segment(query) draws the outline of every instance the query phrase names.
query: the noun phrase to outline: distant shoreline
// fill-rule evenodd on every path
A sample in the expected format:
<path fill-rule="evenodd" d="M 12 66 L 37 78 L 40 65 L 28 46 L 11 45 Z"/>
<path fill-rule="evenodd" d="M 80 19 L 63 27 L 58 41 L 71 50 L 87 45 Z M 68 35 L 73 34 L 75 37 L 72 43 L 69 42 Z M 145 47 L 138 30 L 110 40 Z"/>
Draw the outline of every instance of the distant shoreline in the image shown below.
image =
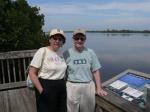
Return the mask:
<path fill-rule="evenodd" d="M 150 31 L 150 30 L 143 30 L 139 31 L 135 30 L 105 30 L 101 31 L 95 30 L 92 31 L 90 30 L 85 31 L 88 33 L 148 33 L 149 35 Z M 64 31 L 66 33 L 71 33 L 74 31 L 66 31 L 68 30 Z M 50 32 L 45 32 L 47 34 Z"/>
<path fill-rule="evenodd" d="M 134 30 L 109 30 L 97 31 L 93 31 L 87 30 L 87 32 L 94 33 L 150 33 L 150 30 L 144 30 L 140 31 Z M 64 31 L 67 32 L 74 32 L 72 31 Z"/>

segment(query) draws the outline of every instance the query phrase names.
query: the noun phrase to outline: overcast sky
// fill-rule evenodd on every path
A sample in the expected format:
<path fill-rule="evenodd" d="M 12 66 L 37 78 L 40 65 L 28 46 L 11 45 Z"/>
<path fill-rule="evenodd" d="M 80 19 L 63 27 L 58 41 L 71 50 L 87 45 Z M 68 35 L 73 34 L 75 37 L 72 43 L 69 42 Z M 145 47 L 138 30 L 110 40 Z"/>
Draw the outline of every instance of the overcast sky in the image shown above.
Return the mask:
<path fill-rule="evenodd" d="M 101 30 L 112 29 L 116 29 L 120 30 L 120 29 L 141 30 L 150 30 L 150 0 L 27 0 L 30 6 L 35 6 L 40 7 L 40 13 L 41 13 L 45 15 L 44 20 L 45 20 L 44 31 L 48 31 L 53 28 L 60 28 L 64 30 L 72 30 L 78 28 L 84 28 L 87 30 Z"/>

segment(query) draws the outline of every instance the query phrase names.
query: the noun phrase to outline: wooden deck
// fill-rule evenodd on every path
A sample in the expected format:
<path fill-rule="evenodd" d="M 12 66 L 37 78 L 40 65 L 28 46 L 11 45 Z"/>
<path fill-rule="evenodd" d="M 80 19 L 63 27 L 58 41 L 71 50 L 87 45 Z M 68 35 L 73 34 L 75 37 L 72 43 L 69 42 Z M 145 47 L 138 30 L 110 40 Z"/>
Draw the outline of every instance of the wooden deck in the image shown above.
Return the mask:
<path fill-rule="evenodd" d="M 23 81 L 21 82 L 17 82 L 4 84 L 0 84 L 0 112 L 36 112 L 36 103 L 34 91 L 29 89 L 26 87 L 26 83 Z"/>
<path fill-rule="evenodd" d="M 29 89 L 26 87 L 26 83 L 25 81 L 27 76 L 26 71 L 27 68 L 36 50 L 28 50 L 24 51 L 14 51 L 10 52 L 0 53 L 0 112 L 36 112 L 35 97 L 34 91 Z"/>
<path fill-rule="evenodd" d="M 17 51 L 2 53 L 0 53 L 0 112 L 36 112 L 36 104 L 35 95 L 34 91 L 26 87 L 26 82 L 25 82 L 27 75 L 25 72 L 36 50 L 27 50 L 25 51 Z M 148 102 L 149 102 L 146 110 L 141 110 L 140 108 L 133 104 L 125 100 L 124 100 L 117 96 L 112 93 L 112 92 L 107 90 L 108 92 L 108 96 L 104 97 L 102 97 L 96 96 L 96 111 L 94 112 L 150 112 L 150 98 L 149 96 Z M 148 91 L 148 95 L 150 96 L 150 91 Z M 104 83 L 103 86 L 107 84 L 105 83 Z"/>
<path fill-rule="evenodd" d="M 25 82 L 27 77 L 26 70 L 36 50 L 26 50 L 24 51 L 14 51 L 2 53 L 0 53 L 0 112 L 36 112 L 36 104 L 35 95 L 34 91 L 26 87 L 26 82 Z M 96 112 L 101 112 L 101 108 L 100 110 L 98 107 L 97 105 Z"/>

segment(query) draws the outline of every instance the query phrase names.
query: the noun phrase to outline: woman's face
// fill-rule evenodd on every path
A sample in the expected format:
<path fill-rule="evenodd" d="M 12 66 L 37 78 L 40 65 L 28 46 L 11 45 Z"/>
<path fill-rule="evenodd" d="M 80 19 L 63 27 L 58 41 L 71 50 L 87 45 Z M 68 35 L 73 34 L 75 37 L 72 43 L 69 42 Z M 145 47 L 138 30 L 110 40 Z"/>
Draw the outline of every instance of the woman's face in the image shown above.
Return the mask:
<path fill-rule="evenodd" d="M 74 47 L 77 49 L 82 49 L 84 46 L 84 42 L 85 44 L 86 39 L 85 35 L 81 34 L 76 34 L 76 36 L 75 34 L 73 38 L 74 42 Z"/>
<path fill-rule="evenodd" d="M 54 35 L 49 39 L 50 46 L 55 50 L 58 50 L 61 46 L 62 48 L 63 43 L 63 39 L 62 35 L 58 34 Z"/>

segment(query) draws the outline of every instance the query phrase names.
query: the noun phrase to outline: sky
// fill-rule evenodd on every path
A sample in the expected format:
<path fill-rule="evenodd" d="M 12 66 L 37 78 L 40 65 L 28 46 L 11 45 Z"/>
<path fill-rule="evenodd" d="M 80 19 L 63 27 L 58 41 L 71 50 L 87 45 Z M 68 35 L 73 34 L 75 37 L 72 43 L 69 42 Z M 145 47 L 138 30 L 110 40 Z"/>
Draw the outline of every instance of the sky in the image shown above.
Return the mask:
<path fill-rule="evenodd" d="M 102 30 L 113 29 L 120 30 L 124 29 L 135 30 L 150 30 L 150 0 L 27 0 L 30 6 L 35 6 L 40 8 L 40 13 L 45 15 L 44 16 L 45 23 L 43 27 L 43 30 L 47 32 L 53 28 L 59 28 L 67 31 L 68 30 L 73 30 L 77 28 L 83 28 L 87 30 Z"/>

